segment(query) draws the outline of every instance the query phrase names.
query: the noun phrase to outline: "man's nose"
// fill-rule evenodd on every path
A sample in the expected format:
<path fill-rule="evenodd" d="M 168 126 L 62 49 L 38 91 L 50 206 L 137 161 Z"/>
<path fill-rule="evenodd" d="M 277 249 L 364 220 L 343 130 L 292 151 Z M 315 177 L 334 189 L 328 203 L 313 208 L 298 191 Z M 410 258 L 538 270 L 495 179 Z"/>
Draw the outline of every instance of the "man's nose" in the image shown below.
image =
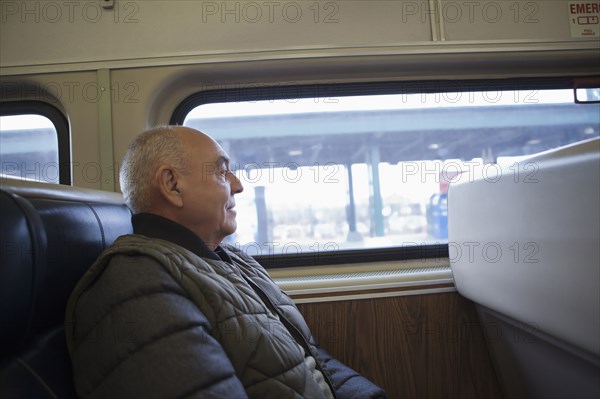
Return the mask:
<path fill-rule="evenodd" d="M 230 177 L 231 194 L 236 194 L 240 193 L 244 190 L 243 186 L 241 182 L 236 175 L 232 172 L 229 173 Z"/>

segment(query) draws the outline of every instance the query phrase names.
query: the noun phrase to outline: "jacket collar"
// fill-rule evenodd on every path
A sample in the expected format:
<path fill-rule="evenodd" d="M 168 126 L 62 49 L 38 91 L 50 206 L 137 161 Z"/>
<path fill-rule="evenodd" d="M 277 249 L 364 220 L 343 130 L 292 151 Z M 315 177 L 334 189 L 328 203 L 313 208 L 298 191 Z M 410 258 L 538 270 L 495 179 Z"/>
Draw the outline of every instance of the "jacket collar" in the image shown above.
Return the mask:
<path fill-rule="evenodd" d="M 178 245 L 194 253 L 200 257 L 215 260 L 220 260 L 231 263 L 231 259 L 227 253 L 219 246 L 213 251 L 204 243 L 202 239 L 189 229 L 171 220 L 155 214 L 147 213 L 139 213 L 132 216 L 132 222 L 134 233 L 146 236 L 152 238 L 156 238 L 168 241 Z"/>

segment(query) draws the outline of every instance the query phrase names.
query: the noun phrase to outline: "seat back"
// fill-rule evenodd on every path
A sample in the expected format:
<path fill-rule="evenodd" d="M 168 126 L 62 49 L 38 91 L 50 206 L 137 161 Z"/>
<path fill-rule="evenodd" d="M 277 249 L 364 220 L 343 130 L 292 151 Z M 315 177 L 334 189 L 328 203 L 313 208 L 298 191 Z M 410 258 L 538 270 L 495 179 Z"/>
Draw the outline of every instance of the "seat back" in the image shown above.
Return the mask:
<path fill-rule="evenodd" d="M 507 397 L 559 397 L 600 398 L 600 248 L 600 212 L 598 206 L 600 199 L 600 138 L 594 138 L 545 152 L 511 165 L 500 166 L 493 181 L 486 176 L 462 175 L 450 188 L 448 200 L 450 260 L 455 283 L 460 294 L 475 302 L 498 375 Z"/>
<path fill-rule="evenodd" d="M 0 187 L 0 229 L 1 235 L 0 260 L 0 397 L 5 398 L 68 398 L 75 397 L 72 380 L 70 362 L 66 347 L 64 328 L 64 312 L 69 295 L 77 282 L 102 251 L 119 236 L 132 232 L 130 213 L 120 194 L 39 183 L 3 181 Z"/>

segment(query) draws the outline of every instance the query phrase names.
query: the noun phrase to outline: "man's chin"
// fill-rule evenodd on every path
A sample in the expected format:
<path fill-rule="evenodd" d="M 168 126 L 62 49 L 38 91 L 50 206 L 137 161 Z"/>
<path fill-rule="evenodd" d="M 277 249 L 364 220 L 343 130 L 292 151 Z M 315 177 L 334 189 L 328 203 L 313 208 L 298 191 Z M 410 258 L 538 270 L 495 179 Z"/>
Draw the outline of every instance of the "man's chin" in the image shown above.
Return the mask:
<path fill-rule="evenodd" d="M 237 223 L 232 223 L 234 224 L 230 223 L 223 229 L 223 233 L 224 233 L 226 237 L 231 235 L 235 233 L 237 229 Z"/>

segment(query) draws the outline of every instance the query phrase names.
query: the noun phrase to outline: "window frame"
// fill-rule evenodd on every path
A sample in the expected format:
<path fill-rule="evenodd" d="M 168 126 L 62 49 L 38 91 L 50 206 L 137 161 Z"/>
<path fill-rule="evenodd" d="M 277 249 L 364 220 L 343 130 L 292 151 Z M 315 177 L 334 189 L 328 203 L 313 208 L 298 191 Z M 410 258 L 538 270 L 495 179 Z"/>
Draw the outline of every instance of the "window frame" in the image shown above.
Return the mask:
<path fill-rule="evenodd" d="M 69 125 L 67 119 L 61 111 L 55 107 L 47 103 L 40 101 L 12 101 L 8 102 L 0 102 L 0 116 L 14 116 L 28 114 L 33 114 L 42 116 L 48 118 L 54 126 L 57 136 L 58 152 L 59 174 L 59 184 L 68 185 L 72 185 L 71 166 L 70 136 L 69 129 Z"/>
<path fill-rule="evenodd" d="M 183 125 L 186 117 L 191 110 L 204 104 L 215 103 L 274 100 L 326 97 L 396 94 L 431 94 L 436 93 L 504 90 L 531 90 L 574 89 L 582 77 L 559 77 L 537 78 L 522 77 L 524 78 L 459 80 L 398 81 L 388 82 L 279 85 L 260 85 L 256 83 L 248 83 L 246 87 L 239 83 L 235 85 L 243 87 L 215 89 L 197 92 L 184 99 L 175 109 L 170 120 L 170 125 Z M 390 261 L 406 261 L 420 259 L 449 259 L 449 247 L 447 243 L 425 245 L 308 252 L 310 253 L 258 255 L 254 257 L 267 268 L 281 268 L 324 265 L 351 264 Z"/>

